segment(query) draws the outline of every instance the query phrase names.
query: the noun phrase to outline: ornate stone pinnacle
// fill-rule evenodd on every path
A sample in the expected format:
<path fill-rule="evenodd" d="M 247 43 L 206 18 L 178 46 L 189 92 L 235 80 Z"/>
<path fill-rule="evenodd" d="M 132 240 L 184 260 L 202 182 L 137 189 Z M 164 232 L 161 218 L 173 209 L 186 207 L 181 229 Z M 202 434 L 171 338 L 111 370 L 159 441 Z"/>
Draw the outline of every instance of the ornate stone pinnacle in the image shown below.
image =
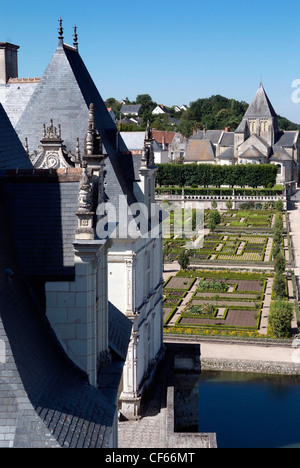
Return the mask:
<path fill-rule="evenodd" d="M 63 20 L 61 18 L 57 21 L 59 21 L 59 25 L 60 25 L 58 29 L 59 35 L 59 39 L 63 39 L 63 33 L 64 31 L 62 25 Z"/>
<path fill-rule="evenodd" d="M 79 193 L 78 206 L 79 212 L 84 212 L 88 213 L 92 211 L 92 190 L 91 181 L 87 171 L 87 165 L 85 161 L 83 164 L 83 169 L 82 176 L 80 182 L 79 189 Z"/>
<path fill-rule="evenodd" d="M 85 142 L 85 151 L 86 155 L 92 155 L 94 151 L 94 145 L 95 127 L 94 106 L 92 102 L 89 107 L 89 111 L 88 128 L 86 135 Z"/>
<path fill-rule="evenodd" d="M 78 40 L 77 27 L 75 24 L 74 28 L 74 32 L 73 37 L 74 41 L 73 43 L 74 49 L 75 47 L 78 51 Z"/>

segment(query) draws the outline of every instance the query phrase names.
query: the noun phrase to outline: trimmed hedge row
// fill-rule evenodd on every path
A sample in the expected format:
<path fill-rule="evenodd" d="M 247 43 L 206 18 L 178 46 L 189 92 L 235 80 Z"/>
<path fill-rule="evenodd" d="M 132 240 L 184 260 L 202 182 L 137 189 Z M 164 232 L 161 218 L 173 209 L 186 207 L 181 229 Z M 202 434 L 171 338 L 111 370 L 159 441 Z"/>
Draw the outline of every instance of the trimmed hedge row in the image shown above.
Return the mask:
<path fill-rule="evenodd" d="M 227 185 L 231 187 L 237 186 L 242 187 L 246 186 L 254 188 L 259 187 L 272 187 L 276 184 L 277 172 L 277 166 L 269 164 L 261 165 L 244 165 L 222 166 L 210 164 L 190 164 L 180 165 L 167 163 L 158 165 L 158 170 L 156 178 L 156 182 L 158 186 L 171 186 L 188 187 L 195 186 L 210 187 L 208 186 L 219 187 L 222 185 Z"/>

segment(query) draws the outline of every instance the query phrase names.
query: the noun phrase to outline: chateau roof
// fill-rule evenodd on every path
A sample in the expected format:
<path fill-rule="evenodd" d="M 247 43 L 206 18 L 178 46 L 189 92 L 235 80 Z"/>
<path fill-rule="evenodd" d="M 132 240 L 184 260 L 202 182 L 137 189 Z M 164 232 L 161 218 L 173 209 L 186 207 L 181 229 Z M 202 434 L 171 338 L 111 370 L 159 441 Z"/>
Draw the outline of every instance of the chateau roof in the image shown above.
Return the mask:
<path fill-rule="evenodd" d="M 78 193 L 79 181 L 82 173 L 82 169 L 71 169 L 67 172 L 63 169 L 49 171 L 45 170 L 11 171 L 7 171 L 4 179 L 0 180 L 2 187 L 2 197 L 6 204 L 6 209 L 21 270 L 23 275 L 33 277 L 54 278 L 70 276 L 74 275 L 74 254 L 73 243 L 77 226 Z"/>
<path fill-rule="evenodd" d="M 18 137 L 3 107 L 0 102 L 0 169 L 7 169 L 14 168 L 27 169 L 32 168 L 32 165 L 27 154 Z"/>
<path fill-rule="evenodd" d="M 105 183 L 105 191 L 107 200 L 113 204 L 117 204 L 120 195 L 125 195 L 129 204 L 136 202 L 130 183 L 136 179 L 132 162 L 126 160 L 126 168 L 117 147 L 117 129 L 85 65 L 76 48 L 65 45 L 60 42 L 57 49 L 16 126 L 16 130 L 21 140 L 28 138 L 28 145 L 30 153 L 38 149 L 43 132 L 43 124 L 53 119 L 57 125 L 61 125 L 62 137 L 67 150 L 75 154 L 76 148 L 76 139 L 79 138 L 81 154 L 84 154 L 84 140 L 86 134 L 90 103 L 94 103 L 95 125 L 102 138 L 104 149 L 108 156 L 106 160 Z"/>
<path fill-rule="evenodd" d="M 109 345 L 112 351 L 112 364 L 108 367 L 101 369 L 98 375 L 98 389 L 90 385 L 86 374 L 73 364 L 60 345 L 46 318 L 41 292 L 45 281 L 53 279 L 58 280 L 58 276 L 67 272 L 74 261 L 69 255 L 73 240 L 76 217 L 74 213 L 78 198 L 78 182 L 81 169 L 51 171 L 5 171 L 0 180 L 0 219 L 2 227 L 0 231 L 0 424 L 5 440 L 0 438 L 0 447 L 31 448 L 59 447 L 80 448 L 105 448 L 109 446 L 116 409 L 117 393 L 131 331 L 131 322 L 118 310 L 109 310 Z"/>

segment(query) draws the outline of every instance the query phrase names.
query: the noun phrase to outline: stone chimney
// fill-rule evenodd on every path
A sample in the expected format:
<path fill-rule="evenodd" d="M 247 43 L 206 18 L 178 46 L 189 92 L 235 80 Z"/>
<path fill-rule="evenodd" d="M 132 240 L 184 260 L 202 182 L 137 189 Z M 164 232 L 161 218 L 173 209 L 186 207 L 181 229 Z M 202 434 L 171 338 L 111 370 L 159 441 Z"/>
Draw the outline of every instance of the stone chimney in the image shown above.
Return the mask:
<path fill-rule="evenodd" d="M 4 42 L 0 42 L 0 84 L 6 84 L 10 78 L 18 78 L 18 61 L 17 54 L 19 46 Z"/>

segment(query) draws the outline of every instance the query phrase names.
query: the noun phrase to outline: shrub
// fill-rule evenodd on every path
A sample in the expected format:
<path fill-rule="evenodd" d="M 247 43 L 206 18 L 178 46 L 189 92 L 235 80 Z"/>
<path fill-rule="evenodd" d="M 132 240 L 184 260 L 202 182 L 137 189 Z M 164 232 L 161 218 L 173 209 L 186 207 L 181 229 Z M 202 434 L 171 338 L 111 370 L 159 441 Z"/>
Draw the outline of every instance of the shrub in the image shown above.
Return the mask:
<path fill-rule="evenodd" d="M 217 291 L 226 292 L 227 290 L 227 285 L 223 281 L 211 280 L 205 280 L 203 279 L 199 284 L 197 288 L 198 293 L 199 292 L 206 291 Z"/>
<path fill-rule="evenodd" d="M 286 266 L 286 261 L 282 253 L 280 251 L 276 257 L 275 264 L 274 268 L 276 273 L 282 274 L 285 272 Z"/>
<path fill-rule="evenodd" d="M 275 276 L 274 280 L 273 289 L 275 294 L 278 299 L 283 299 L 286 295 L 286 282 L 285 278 L 282 273 L 277 273 Z"/>
<path fill-rule="evenodd" d="M 187 270 L 190 264 L 190 253 L 187 251 L 183 251 L 179 254 L 178 258 L 178 262 L 180 266 L 181 270 Z"/>
<path fill-rule="evenodd" d="M 271 302 L 270 310 L 268 326 L 269 330 L 268 330 L 271 335 L 277 338 L 289 338 L 291 334 L 291 322 L 293 318 L 294 310 L 294 304 L 287 301 L 277 301 L 272 303 Z"/>
<path fill-rule="evenodd" d="M 284 208 L 284 204 L 282 200 L 277 200 L 275 203 L 275 207 L 276 211 L 281 212 L 282 212 Z"/>

